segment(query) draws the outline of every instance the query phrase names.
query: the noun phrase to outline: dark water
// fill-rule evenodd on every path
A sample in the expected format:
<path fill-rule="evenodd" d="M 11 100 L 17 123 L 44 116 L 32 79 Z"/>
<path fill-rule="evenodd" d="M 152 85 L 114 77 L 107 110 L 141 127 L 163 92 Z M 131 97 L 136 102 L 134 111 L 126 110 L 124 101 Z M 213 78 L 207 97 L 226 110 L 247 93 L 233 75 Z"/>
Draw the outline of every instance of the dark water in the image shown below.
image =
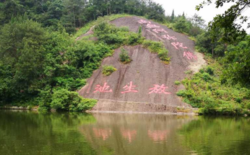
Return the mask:
<path fill-rule="evenodd" d="M 202 154 L 207 155 L 250 155 L 250 118 L 215 118 L 183 116 L 150 115 L 128 114 L 99 114 L 91 115 L 75 113 L 57 113 L 41 114 L 29 112 L 20 112 L 0 111 L 0 155 L 93 155 L 183 155 L 187 154 L 194 155 Z"/>

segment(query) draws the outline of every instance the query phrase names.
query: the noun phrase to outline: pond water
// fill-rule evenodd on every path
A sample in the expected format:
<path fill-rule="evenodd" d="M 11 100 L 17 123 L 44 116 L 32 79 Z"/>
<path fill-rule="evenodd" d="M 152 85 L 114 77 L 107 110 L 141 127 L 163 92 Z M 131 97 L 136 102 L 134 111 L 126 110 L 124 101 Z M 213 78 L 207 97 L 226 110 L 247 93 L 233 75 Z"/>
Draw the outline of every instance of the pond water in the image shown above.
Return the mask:
<path fill-rule="evenodd" d="M 135 114 L 99 114 L 65 113 L 54 113 L 42 114 L 31 112 L 26 112 L 0 111 L 0 155 L 93 155 L 186 155 L 204 155 L 250 155 L 250 118 L 227 118 L 223 117 L 217 118 L 206 117 L 184 116 L 151 115 Z"/>

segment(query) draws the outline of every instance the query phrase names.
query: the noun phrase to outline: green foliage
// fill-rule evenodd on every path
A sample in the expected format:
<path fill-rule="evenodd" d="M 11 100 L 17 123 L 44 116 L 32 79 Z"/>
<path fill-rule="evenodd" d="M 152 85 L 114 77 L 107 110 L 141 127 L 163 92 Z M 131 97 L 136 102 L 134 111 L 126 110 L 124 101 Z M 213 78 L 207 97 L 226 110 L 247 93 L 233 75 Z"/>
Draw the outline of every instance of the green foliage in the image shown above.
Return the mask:
<path fill-rule="evenodd" d="M 153 41 L 146 40 L 148 41 L 144 41 L 143 44 L 144 47 L 149 48 L 149 50 L 153 53 L 157 53 L 163 48 L 163 44 L 159 42 Z"/>
<path fill-rule="evenodd" d="M 143 42 L 144 38 L 142 38 L 141 34 L 136 34 L 134 33 L 130 35 L 128 39 L 128 45 L 134 45 L 141 44 Z"/>
<path fill-rule="evenodd" d="M 164 49 L 165 50 L 161 50 L 158 54 L 158 55 L 161 61 L 162 60 L 165 64 L 169 64 L 170 58 L 168 55 L 168 51 Z"/>
<path fill-rule="evenodd" d="M 11 18 L 14 17 L 26 15 L 28 19 L 31 19 L 39 22 L 45 27 L 49 27 L 54 30 L 58 30 L 62 25 L 68 33 L 74 33 L 77 28 L 81 27 L 87 23 L 94 20 L 98 19 L 98 17 L 114 14 L 131 14 L 141 16 L 146 16 L 150 19 L 154 19 L 160 21 L 164 21 L 164 10 L 161 5 L 151 1 L 129 0 L 110 0 L 107 4 L 107 1 L 103 0 L 94 1 L 78 0 L 51 0 L 53 1 L 45 0 L 39 2 L 28 0 L 19 0 L 12 1 L 0 1 L 0 26 L 11 21 Z"/>
<path fill-rule="evenodd" d="M 175 81 L 175 85 L 180 85 L 182 83 L 179 81 Z"/>
<path fill-rule="evenodd" d="M 246 104 L 246 108 L 249 110 L 250 110 L 250 102 Z"/>
<path fill-rule="evenodd" d="M 173 9 L 171 16 L 171 21 L 173 22 L 175 18 L 175 14 Z"/>
<path fill-rule="evenodd" d="M 196 43 L 196 49 L 200 52 L 205 53 L 209 53 L 216 57 L 220 56 L 224 56 L 224 51 L 225 53 L 226 48 L 225 44 L 223 44 L 219 41 L 218 37 L 216 40 L 213 40 L 213 35 L 215 35 L 219 36 L 221 33 L 220 31 L 216 33 L 214 33 L 211 31 L 206 31 L 197 36 Z"/>
<path fill-rule="evenodd" d="M 206 72 L 211 75 L 214 75 L 214 69 L 211 67 L 209 65 L 206 69 Z"/>
<path fill-rule="evenodd" d="M 140 26 L 138 32 L 139 36 L 142 36 L 142 26 Z"/>
<path fill-rule="evenodd" d="M 127 14 L 113 14 L 111 15 L 107 15 L 102 17 L 98 17 L 97 20 L 92 21 L 85 24 L 84 27 L 80 28 L 76 33 L 74 36 L 75 39 L 83 34 L 87 33 L 89 30 L 97 25 L 100 25 L 98 24 L 109 22 L 118 18 L 131 16 Z"/>
<path fill-rule="evenodd" d="M 188 96 L 186 94 L 186 91 L 185 90 L 181 90 L 176 93 L 178 96 L 184 97 Z"/>
<path fill-rule="evenodd" d="M 202 75 L 202 79 L 205 81 L 207 81 L 212 80 L 211 76 L 207 73 L 203 73 Z"/>
<path fill-rule="evenodd" d="M 187 70 L 189 71 L 185 71 L 185 74 L 192 74 L 193 73 L 192 70 Z"/>
<path fill-rule="evenodd" d="M 174 15 L 174 11 L 173 9 L 172 15 L 166 17 L 166 22 L 162 23 L 165 25 L 169 28 L 184 34 L 188 35 L 192 40 L 196 41 L 196 37 L 204 32 L 204 28 L 205 28 L 204 24 L 204 20 L 199 16 L 196 14 L 191 18 L 186 18 L 184 14 L 184 12 L 182 16 L 176 16 Z"/>
<path fill-rule="evenodd" d="M 107 45 L 100 43 L 96 45 L 93 43 L 80 42 L 74 43 L 63 29 L 60 31 L 51 31 L 48 29 L 42 28 L 40 24 L 31 20 L 28 20 L 24 18 L 18 18 L 7 24 L 0 30 L 0 38 L 1 42 L 0 53 L 0 80 L 1 84 L 0 89 L 0 104 L 25 105 L 40 105 L 40 109 L 47 110 L 51 108 L 51 102 L 56 99 L 52 97 L 54 88 L 63 88 L 68 91 L 74 91 L 86 84 L 85 78 L 87 78 L 91 75 L 93 70 L 98 68 L 101 60 L 105 54 L 112 52 Z M 81 100 L 71 100 L 75 106 L 76 102 L 82 103 Z M 61 109 L 65 109 L 62 106 Z"/>
<path fill-rule="evenodd" d="M 80 78 L 75 79 L 71 77 L 70 78 L 60 77 L 55 77 L 54 80 L 57 84 L 59 86 L 62 88 L 63 88 L 74 91 L 75 90 L 76 90 L 80 88 L 86 84 L 86 80 L 84 79 L 78 79 Z"/>
<path fill-rule="evenodd" d="M 55 90 L 51 98 L 51 100 L 50 107 L 57 110 L 77 111 L 83 111 L 87 110 L 91 108 L 95 105 L 97 101 L 92 99 L 85 99 L 79 96 L 80 95 L 76 92 L 71 92 L 65 89 L 61 89 L 59 90 Z"/>
<path fill-rule="evenodd" d="M 147 48 L 151 51 L 149 52 L 156 53 L 157 53 L 160 59 L 166 64 L 168 64 L 170 60 L 170 58 L 168 56 L 168 51 L 164 46 L 163 44 L 159 42 L 151 41 L 146 40 L 146 41 L 143 42 L 143 47 Z"/>
<path fill-rule="evenodd" d="M 123 48 L 122 47 L 121 52 L 119 55 L 119 59 L 122 63 L 126 64 L 131 62 L 132 61 L 128 54 L 128 52 Z"/>
<path fill-rule="evenodd" d="M 54 89 L 53 91 L 47 90 L 41 92 L 40 94 L 39 111 L 47 111 L 52 108 L 52 109 L 68 111 L 85 111 L 92 108 L 97 102 L 96 100 L 83 98 L 76 92 L 70 91 L 66 89 Z"/>
<path fill-rule="evenodd" d="M 112 48 L 116 48 L 120 46 L 126 42 L 127 42 L 128 38 L 127 33 L 128 35 L 129 30 L 127 29 L 121 28 L 117 28 L 112 25 L 105 22 L 96 26 L 94 30 L 95 35 L 98 39 L 98 41 L 102 42 L 109 45 L 113 45 L 114 47 Z"/>
<path fill-rule="evenodd" d="M 210 37 L 208 32 L 205 32 L 197 36 L 196 47 L 199 52 L 206 53 L 212 53 L 212 48 L 213 48 L 211 44 L 212 40 L 211 41 L 211 37 Z"/>
<path fill-rule="evenodd" d="M 191 27 L 191 23 L 186 20 L 185 18 L 181 17 L 179 18 L 175 21 L 175 25 L 174 26 L 175 30 L 177 30 L 179 32 L 184 32 L 188 33 L 188 31 L 189 31 Z"/>
<path fill-rule="evenodd" d="M 1 74 L 0 79 L 11 83 L 11 87 L 4 87 L 3 91 L 0 95 L 1 97 L 3 95 L 4 100 L 6 97 L 6 102 L 11 102 L 7 94 L 11 94 L 11 99 L 26 99 L 26 97 L 36 95 L 44 85 L 48 84 L 51 82 L 56 70 L 54 65 L 62 63 L 63 59 L 60 55 L 60 51 L 64 51 L 68 43 L 64 41 L 70 38 L 64 33 L 51 32 L 41 27 L 41 25 L 35 22 L 21 18 L 19 18 L 14 21 L 8 24 L 3 27 L 0 32 L 1 34 L 0 39 L 1 41 L 0 46 L 0 53 L 1 57 L 0 60 L 3 66 L 1 67 L 6 74 Z M 8 72 L 13 76 L 8 77 Z M 12 68 L 7 72 L 8 67 Z"/>
<path fill-rule="evenodd" d="M 222 60 L 222 61 L 224 65 L 224 69 L 222 78 L 226 80 L 228 82 L 234 84 L 240 83 L 242 86 L 250 86 L 250 60 L 250 55 L 249 51 L 250 47 L 250 36 L 247 36 L 244 41 L 239 42 L 237 45 L 229 45 L 227 49 L 227 52 L 225 52 L 225 56 Z"/>
<path fill-rule="evenodd" d="M 129 29 L 125 27 L 119 28 L 116 27 L 108 23 L 105 22 L 100 24 L 95 27 L 94 32 L 95 36 L 97 37 L 99 42 L 102 42 L 113 47 L 111 48 L 114 49 L 119 47 L 122 45 L 136 45 L 141 44 L 144 40 L 144 39 L 141 35 L 141 34 L 129 32 Z"/>
<path fill-rule="evenodd" d="M 168 56 L 168 52 L 162 43 L 154 41 L 145 40 L 140 34 L 129 32 L 130 31 L 126 28 L 117 28 L 112 25 L 105 22 L 104 22 L 95 27 L 94 31 L 95 35 L 98 39 L 98 41 L 109 45 L 112 46 L 112 49 L 118 48 L 122 45 L 134 45 L 143 44 L 143 48 L 147 48 L 153 53 L 157 53 L 160 59 L 166 64 L 168 64 L 170 60 Z M 122 61 L 120 57 L 120 62 L 130 62 L 128 58 L 125 53 L 126 52 L 122 52 Z"/>
<path fill-rule="evenodd" d="M 221 69 L 222 71 L 222 66 L 215 61 L 208 57 L 208 62 L 210 62 L 210 66 L 200 70 L 200 72 L 195 74 L 191 77 L 187 78 L 182 81 L 186 89 L 181 91 L 177 92 L 177 95 L 183 97 L 185 102 L 197 108 L 201 108 L 200 114 L 206 114 L 213 115 L 217 114 L 226 115 L 240 115 L 244 114 L 249 107 L 249 101 L 250 103 L 249 97 L 250 89 L 246 88 L 242 88 L 236 85 L 233 86 L 221 83 L 220 75 L 222 74 Z"/>
<path fill-rule="evenodd" d="M 214 18 L 212 22 L 210 22 L 209 27 L 213 33 L 217 33 L 218 29 L 223 33 L 220 37 L 220 39 L 222 42 L 231 44 L 243 39 L 246 35 L 246 31 L 242 28 L 241 24 L 238 24 L 234 22 L 240 19 L 241 23 L 245 23 L 247 21 L 247 17 L 242 15 L 243 10 L 247 8 L 246 6 L 249 6 L 249 1 L 246 0 L 242 1 L 226 0 L 228 1 L 222 0 L 216 0 L 215 4 L 217 8 L 221 7 L 226 3 L 230 3 L 231 6 L 221 15 L 220 14 L 215 17 Z M 198 10 L 202 9 L 204 4 L 207 4 L 204 2 L 197 6 L 196 5 L 196 9 Z M 217 35 L 213 35 L 211 39 L 216 40 Z M 208 4 L 211 4 L 212 2 L 211 0 L 207 0 Z"/>
<path fill-rule="evenodd" d="M 95 43 L 92 41 L 81 40 L 74 43 L 74 46 L 68 48 L 70 49 L 66 52 L 65 56 L 68 57 L 68 65 L 73 66 L 72 71 L 76 70 L 75 69 L 79 71 L 78 73 L 74 74 L 74 76 L 79 76 L 82 78 L 89 78 L 94 70 L 99 68 L 101 60 L 108 55 L 113 53 L 113 52 L 110 47 L 107 44 L 103 43 Z"/>
<path fill-rule="evenodd" d="M 113 72 L 117 70 L 116 68 L 111 65 L 106 65 L 101 68 L 103 68 L 102 73 L 103 75 L 108 76 L 112 74 Z"/>

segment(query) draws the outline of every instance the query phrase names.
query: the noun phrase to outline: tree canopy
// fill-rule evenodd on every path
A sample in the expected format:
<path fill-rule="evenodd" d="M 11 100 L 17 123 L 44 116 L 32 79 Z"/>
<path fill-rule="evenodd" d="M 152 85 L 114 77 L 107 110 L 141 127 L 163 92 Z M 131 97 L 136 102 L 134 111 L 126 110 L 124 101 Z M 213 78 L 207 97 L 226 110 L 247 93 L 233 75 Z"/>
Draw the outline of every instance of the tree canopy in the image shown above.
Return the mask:
<path fill-rule="evenodd" d="M 222 14 L 215 17 L 214 17 L 213 21 L 209 23 L 209 27 L 210 27 L 212 31 L 216 31 L 217 29 L 221 29 L 222 34 L 221 37 L 221 41 L 225 42 L 226 43 L 234 43 L 243 39 L 246 35 L 246 31 L 242 28 L 242 24 L 248 21 L 248 17 L 247 16 L 243 16 L 242 13 L 243 11 L 250 7 L 250 0 L 215 0 L 216 8 L 224 7 L 222 6 L 227 3 L 228 3 L 232 4 L 231 7 Z M 205 6 L 203 5 L 208 5 L 212 3 L 214 1 L 210 0 L 205 0 L 207 1 L 204 1 L 200 4 L 196 6 L 197 11 L 201 9 Z M 240 20 L 240 24 L 236 23 L 237 20 Z M 250 27 L 250 23 L 248 23 L 248 28 Z"/>
<path fill-rule="evenodd" d="M 120 14 L 124 13 L 142 16 L 146 16 L 151 19 L 154 19 L 160 21 L 164 21 L 164 15 L 165 11 L 162 6 L 150 0 L 40 0 L 42 1 L 34 0 L 0 0 L 0 25 L 2 25 L 9 22 L 12 17 L 22 16 L 22 15 L 26 14 L 28 18 L 36 21 L 43 24 L 41 25 L 45 27 L 51 26 L 55 31 L 58 27 L 58 25 L 62 25 L 66 28 L 67 32 L 73 33 L 75 30 L 75 28 L 81 27 L 89 21 L 96 20 L 99 16 L 103 16 L 113 14 Z"/>

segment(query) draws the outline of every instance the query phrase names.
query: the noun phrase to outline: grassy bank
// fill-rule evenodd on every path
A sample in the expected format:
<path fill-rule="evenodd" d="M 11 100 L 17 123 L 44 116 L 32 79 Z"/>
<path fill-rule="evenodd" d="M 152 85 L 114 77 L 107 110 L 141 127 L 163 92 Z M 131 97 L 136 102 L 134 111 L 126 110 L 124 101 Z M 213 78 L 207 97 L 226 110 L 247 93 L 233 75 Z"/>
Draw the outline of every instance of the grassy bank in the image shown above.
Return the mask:
<path fill-rule="evenodd" d="M 190 75 L 185 79 L 180 82 L 187 88 L 178 92 L 177 91 L 177 95 L 183 97 L 183 101 L 191 105 L 196 108 L 199 108 L 199 114 L 210 115 L 239 115 L 250 114 L 249 109 L 250 111 L 250 90 L 239 85 L 231 85 L 223 83 L 223 80 L 220 78 L 223 70 L 223 66 L 216 60 L 211 58 L 211 56 L 206 55 L 205 58 L 208 64 L 209 65 L 202 69 L 197 73 L 193 75 Z"/>

